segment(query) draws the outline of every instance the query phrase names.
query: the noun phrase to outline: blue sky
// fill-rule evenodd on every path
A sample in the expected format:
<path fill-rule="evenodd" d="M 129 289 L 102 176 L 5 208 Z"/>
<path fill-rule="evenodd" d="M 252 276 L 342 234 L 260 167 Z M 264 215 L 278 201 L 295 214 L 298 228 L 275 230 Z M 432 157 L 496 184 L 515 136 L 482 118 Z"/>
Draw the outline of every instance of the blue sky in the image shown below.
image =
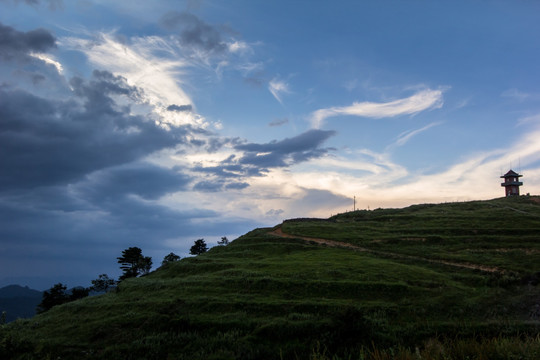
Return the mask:
<path fill-rule="evenodd" d="M 172 251 L 184 257 L 195 239 L 203 238 L 212 246 L 224 235 L 232 239 L 256 227 L 274 225 L 293 217 L 325 217 L 352 209 L 354 195 L 359 209 L 503 197 L 499 176 L 511 168 L 524 174 L 522 193 L 538 194 L 540 183 L 540 3 L 534 1 L 209 1 L 0 0 L 0 286 L 16 283 L 45 289 L 60 281 L 72 286 L 87 285 L 101 273 L 119 276 L 116 258 L 126 247 L 139 246 L 157 267 L 165 255 Z"/>

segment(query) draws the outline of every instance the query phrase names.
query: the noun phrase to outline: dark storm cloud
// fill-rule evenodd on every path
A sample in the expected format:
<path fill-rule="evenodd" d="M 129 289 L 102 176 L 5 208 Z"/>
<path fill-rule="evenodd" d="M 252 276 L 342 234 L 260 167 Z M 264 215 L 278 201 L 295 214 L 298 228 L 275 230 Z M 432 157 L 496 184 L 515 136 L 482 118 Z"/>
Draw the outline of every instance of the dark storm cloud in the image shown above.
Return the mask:
<path fill-rule="evenodd" d="M 0 192 L 16 189 L 72 183 L 82 179 L 85 175 L 104 168 L 129 163 L 162 149 L 172 147 L 184 141 L 184 136 L 189 130 L 185 128 L 173 128 L 170 132 L 141 117 L 130 115 L 129 108 L 119 108 L 111 96 L 121 95 L 130 98 L 138 97 L 137 89 L 127 86 L 123 79 L 106 72 L 95 72 L 92 80 L 88 82 L 78 78 L 71 81 L 74 91 L 84 102 L 83 108 L 75 101 L 54 101 L 38 97 L 22 91 L 12 91 L 0 90 Z"/>
<path fill-rule="evenodd" d="M 192 105 L 188 105 L 171 105 L 167 107 L 168 112 L 169 111 L 184 112 L 191 112 L 192 110 Z"/>
<path fill-rule="evenodd" d="M 113 114 L 119 112 L 115 108 L 115 100 L 110 97 L 112 95 L 123 95 L 135 101 L 141 98 L 140 90 L 133 86 L 128 85 L 126 79 L 121 76 L 116 76 L 107 71 L 100 71 L 94 70 L 92 76 L 92 80 L 88 82 L 79 77 L 75 77 L 69 80 L 75 94 L 80 97 L 86 100 L 85 106 L 88 112 L 93 113 L 100 112 L 104 114 Z"/>
<path fill-rule="evenodd" d="M 245 182 L 239 182 L 233 179 L 236 179 L 253 176 L 258 176 L 262 175 L 261 173 L 251 174 L 250 168 L 243 165 L 230 163 L 234 161 L 234 155 L 221 163 L 221 165 L 209 167 L 197 166 L 192 168 L 193 171 L 214 176 L 218 180 L 202 181 L 196 184 L 193 189 L 197 191 L 208 192 L 214 192 L 224 190 L 240 190 L 249 186 L 249 184 Z"/>
<path fill-rule="evenodd" d="M 234 148 L 238 151 L 242 151 L 241 155 L 232 155 L 214 166 L 206 166 L 198 165 L 191 168 L 192 171 L 207 175 L 211 180 L 201 181 L 192 188 L 197 191 L 213 192 L 225 189 L 235 189 L 240 190 L 248 187 L 249 183 L 238 181 L 246 178 L 264 176 L 268 173 L 270 168 L 290 166 L 299 163 L 324 156 L 333 149 L 320 146 L 330 137 L 334 135 L 335 131 L 310 130 L 295 137 L 263 144 L 250 143 L 240 144 L 238 139 L 231 139 L 229 145 L 234 144 Z"/>
<path fill-rule="evenodd" d="M 249 187 L 249 184 L 245 182 L 233 182 L 235 183 L 230 183 L 225 186 L 225 189 L 230 190 L 240 190 Z"/>
<path fill-rule="evenodd" d="M 179 40 L 182 45 L 193 47 L 209 52 L 213 52 L 217 53 L 224 52 L 228 47 L 222 39 L 219 31 L 211 25 L 207 24 L 196 16 L 190 13 L 171 11 L 163 16 L 161 20 L 161 25 L 170 30 L 180 30 L 178 37 Z"/>
<path fill-rule="evenodd" d="M 236 156 L 237 155 L 232 155 L 215 166 L 204 166 L 198 165 L 191 168 L 191 170 L 196 172 L 214 176 L 218 178 L 223 182 L 228 181 L 226 182 L 235 181 L 232 179 L 237 179 L 249 177 L 255 177 L 264 176 L 268 169 L 248 165 L 240 164 Z"/>
<path fill-rule="evenodd" d="M 211 180 L 207 181 L 201 181 L 197 183 L 193 186 L 193 190 L 199 191 L 202 192 L 217 192 L 222 190 L 224 186 L 224 181 L 220 180 L 216 180 L 214 181 Z"/>
<path fill-rule="evenodd" d="M 323 156 L 329 152 L 332 148 L 319 148 L 330 136 L 335 135 L 335 131 L 328 131 L 312 129 L 295 137 L 263 144 L 252 143 L 237 145 L 235 149 L 244 151 L 244 155 L 240 158 L 239 163 L 244 164 L 248 164 L 260 167 L 284 167 Z"/>
<path fill-rule="evenodd" d="M 227 138 L 213 137 L 208 140 L 206 150 L 210 153 L 216 152 L 224 146 L 227 145 L 231 145 L 233 146 L 241 142 L 239 138 Z"/>
<path fill-rule="evenodd" d="M 193 190 L 203 192 L 216 192 L 226 190 L 241 190 L 249 187 L 249 184 L 245 182 L 227 182 L 221 179 L 213 180 L 201 181 L 197 183 L 193 186 Z"/>
<path fill-rule="evenodd" d="M 84 194 L 86 199 L 92 199 L 93 203 L 98 203 L 123 196 L 130 195 L 136 195 L 147 200 L 155 200 L 166 194 L 182 190 L 191 179 L 187 176 L 170 169 L 161 167 L 147 163 L 133 163 L 99 171 L 88 176 L 86 180 L 75 188 Z"/>
<path fill-rule="evenodd" d="M 224 165 L 206 167 L 200 166 L 196 166 L 191 169 L 197 172 L 211 174 L 216 175 L 222 178 L 236 178 L 241 177 L 246 175 L 243 165 L 228 163 L 228 161 L 222 164 Z"/>
<path fill-rule="evenodd" d="M 56 47 L 55 38 L 50 32 L 44 29 L 39 29 L 23 32 L 16 30 L 10 26 L 6 26 L 0 23 L 0 60 L 9 60 L 22 61 L 30 59 L 29 53 L 36 52 L 45 52 Z"/>

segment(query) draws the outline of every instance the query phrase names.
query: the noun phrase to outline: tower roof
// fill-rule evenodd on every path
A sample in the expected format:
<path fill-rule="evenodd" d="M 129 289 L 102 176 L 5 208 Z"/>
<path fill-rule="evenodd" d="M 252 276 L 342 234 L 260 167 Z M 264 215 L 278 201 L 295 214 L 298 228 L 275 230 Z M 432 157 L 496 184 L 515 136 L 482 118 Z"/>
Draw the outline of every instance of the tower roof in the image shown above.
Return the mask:
<path fill-rule="evenodd" d="M 500 176 L 501 178 L 512 177 L 521 177 L 524 176 L 517 173 L 512 170 L 510 170 L 504 175 Z"/>

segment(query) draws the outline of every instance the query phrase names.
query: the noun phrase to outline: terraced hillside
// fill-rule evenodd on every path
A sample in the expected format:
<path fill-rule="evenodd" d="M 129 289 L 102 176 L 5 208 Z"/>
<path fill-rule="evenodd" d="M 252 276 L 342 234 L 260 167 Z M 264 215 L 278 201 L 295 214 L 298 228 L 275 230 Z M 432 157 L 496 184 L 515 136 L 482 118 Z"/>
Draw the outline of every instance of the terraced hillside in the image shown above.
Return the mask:
<path fill-rule="evenodd" d="M 289 220 L 273 228 L 257 229 L 241 237 L 225 247 L 217 247 L 204 254 L 168 265 L 144 277 L 123 281 L 115 292 L 62 305 L 30 320 L 19 320 L 0 329 L 0 358 L 179 359 L 304 359 L 417 358 L 420 354 L 424 358 L 486 358 L 507 358 L 511 356 L 533 359 L 540 357 L 540 201 L 537 196 L 460 203 L 412 206 L 404 209 L 382 209 L 346 213 L 327 219 L 303 219 Z"/>

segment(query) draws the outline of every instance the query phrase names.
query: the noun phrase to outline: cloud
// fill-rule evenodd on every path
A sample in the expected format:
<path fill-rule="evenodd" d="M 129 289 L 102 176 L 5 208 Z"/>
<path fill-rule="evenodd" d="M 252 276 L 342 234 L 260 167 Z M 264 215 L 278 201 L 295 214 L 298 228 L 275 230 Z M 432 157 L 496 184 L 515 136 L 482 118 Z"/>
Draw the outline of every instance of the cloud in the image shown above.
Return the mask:
<path fill-rule="evenodd" d="M 62 64 L 50 57 L 44 54 L 33 53 L 29 55 L 40 60 L 44 62 L 49 65 L 52 65 L 60 75 L 63 75 L 64 71 Z"/>
<path fill-rule="evenodd" d="M 357 103 L 353 103 L 353 105 L 344 107 L 333 107 L 324 109 L 320 109 L 312 113 L 311 120 L 313 127 L 318 128 L 322 125 L 325 119 L 332 117 L 344 115 L 373 118 L 396 117 L 394 116 L 415 114 L 422 111 L 442 107 L 443 102 L 442 97 L 442 90 L 435 90 L 427 89 L 418 92 L 410 97 L 384 103 L 365 102 Z"/>
<path fill-rule="evenodd" d="M 540 94 L 536 93 L 529 93 L 521 91 L 515 88 L 511 88 L 503 92 L 500 96 L 506 98 L 512 99 L 517 101 L 520 102 L 532 101 L 536 101 L 540 99 Z"/>
<path fill-rule="evenodd" d="M 230 190 L 241 190 L 246 188 L 250 186 L 249 185 L 247 182 L 232 182 L 234 183 L 230 183 L 225 186 L 225 189 Z"/>
<path fill-rule="evenodd" d="M 38 29 L 25 32 L 18 31 L 13 28 L 0 23 L 0 60 L 9 61 L 28 61 L 32 53 L 38 52 L 39 53 L 48 51 L 52 49 L 56 48 L 56 39 L 50 32 L 44 29 Z"/>
<path fill-rule="evenodd" d="M 215 175 L 221 178 L 237 178 L 247 176 L 246 170 L 241 164 L 231 163 L 235 160 L 231 159 L 223 161 L 221 165 L 215 166 L 194 166 L 192 169 L 193 171 L 202 173 L 211 174 Z"/>
<path fill-rule="evenodd" d="M 50 10 L 55 10 L 63 8 L 63 0 L 46 0 L 45 2 L 47 3 Z M 40 0 L 2 0 L 2 2 L 7 2 L 18 3 L 23 2 L 28 5 L 34 6 L 38 6 L 41 2 Z"/>
<path fill-rule="evenodd" d="M 194 185 L 193 190 L 197 191 L 206 192 L 217 192 L 222 190 L 225 183 L 221 180 L 216 180 L 214 181 L 201 181 Z"/>
<path fill-rule="evenodd" d="M 190 130 L 186 127 L 177 127 L 166 130 L 145 118 L 131 115 L 128 107 L 119 107 L 114 98 L 121 97 L 134 102 L 140 95 L 137 88 L 127 85 L 124 79 L 105 72 L 95 71 L 90 82 L 76 77 L 71 82 L 74 98 L 63 101 L 45 99 L 23 91 L 12 91 L 0 90 L 0 165 L 0 191 L 70 183 L 82 179 L 85 175 L 104 168 L 132 162 L 164 149 L 173 147 L 185 142 L 185 136 Z"/>
<path fill-rule="evenodd" d="M 206 179 L 197 183 L 193 188 L 198 191 L 207 192 L 215 192 L 225 190 L 242 190 L 250 186 L 253 179 L 267 176 L 272 169 L 285 168 L 325 156 L 333 149 L 322 147 L 323 143 L 336 133 L 333 131 L 311 130 L 294 137 L 262 144 L 252 143 L 241 143 L 236 140 L 228 142 L 229 146 L 233 146 L 235 153 L 220 161 L 202 161 L 189 169 L 195 174 L 205 175 Z"/>
<path fill-rule="evenodd" d="M 540 114 L 536 114 L 534 115 L 528 116 L 518 119 L 518 121 L 517 125 L 519 126 L 527 124 L 540 124 Z"/>
<path fill-rule="evenodd" d="M 190 98 L 181 87 L 182 82 L 179 77 L 182 73 L 182 69 L 190 65 L 187 61 L 179 56 L 169 43 L 158 37 L 132 38 L 130 45 L 123 44 L 117 40 L 114 34 L 100 33 L 91 39 L 84 39 L 72 37 L 61 39 L 60 44 L 65 46 L 69 49 L 81 51 L 86 54 L 91 64 L 97 68 L 106 69 L 110 72 L 128 79 L 131 85 L 144 90 L 144 101 L 153 106 L 159 116 L 161 122 L 174 125 L 190 124 L 199 127 L 207 125 L 203 118 L 192 112 L 173 112 L 165 110 L 172 104 L 194 104 Z"/>
<path fill-rule="evenodd" d="M 176 171 L 144 162 L 130 163 L 97 171 L 87 176 L 85 180 L 75 186 L 74 190 L 81 194 L 87 199 L 92 198 L 94 203 L 101 203 L 108 199 L 116 199 L 123 196 L 134 195 L 146 200 L 156 200 L 165 195 L 185 189 L 191 178 Z"/>
<path fill-rule="evenodd" d="M 290 93 L 289 87 L 288 83 L 285 82 L 276 78 L 273 78 L 269 83 L 268 89 L 276 99 L 278 102 L 282 103 L 282 95 Z"/>
<path fill-rule="evenodd" d="M 321 148 L 321 144 L 336 133 L 333 131 L 325 131 L 312 129 L 295 137 L 263 144 L 249 143 L 235 146 L 235 149 L 244 151 L 243 156 L 239 159 L 239 163 L 244 164 L 254 165 L 258 167 L 283 167 L 321 157 L 327 154 L 332 148 Z"/>
<path fill-rule="evenodd" d="M 229 52 L 234 53 L 239 53 L 252 52 L 252 50 L 250 46 L 246 43 L 241 41 L 234 41 L 228 44 L 228 48 Z"/>
<path fill-rule="evenodd" d="M 400 134 L 394 144 L 393 144 L 389 147 L 397 147 L 405 145 L 411 138 L 435 126 L 437 126 L 441 124 L 441 122 L 433 122 L 419 129 L 413 130 L 409 130 Z"/>
<path fill-rule="evenodd" d="M 272 209 L 268 211 L 267 211 L 265 215 L 270 216 L 276 217 L 284 213 L 284 210 L 280 209 Z"/>
<path fill-rule="evenodd" d="M 282 118 L 284 119 L 276 119 L 269 123 L 269 127 L 270 126 L 272 127 L 281 126 L 288 123 L 290 121 L 286 118 Z"/>
<path fill-rule="evenodd" d="M 182 45 L 190 47 L 197 50 L 214 53 L 221 53 L 225 51 L 229 48 L 226 43 L 222 40 L 221 34 L 212 26 L 206 23 L 193 14 L 186 12 L 181 12 L 171 11 L 164 15 L 161 20 L 161 24 L 167 29 L 171 30 L 175 30 L 179 29 L 178 39 Z M 233 49 L 240 50 L 240 46 L 233 46 Z"/>
<path fill-rule="evenodd" d="M 188 105 L 171 105 L 167 107 L 168 112 L 169 111 L 184 112 L 191 112 L 193 109 L 192 105 Z"/>

